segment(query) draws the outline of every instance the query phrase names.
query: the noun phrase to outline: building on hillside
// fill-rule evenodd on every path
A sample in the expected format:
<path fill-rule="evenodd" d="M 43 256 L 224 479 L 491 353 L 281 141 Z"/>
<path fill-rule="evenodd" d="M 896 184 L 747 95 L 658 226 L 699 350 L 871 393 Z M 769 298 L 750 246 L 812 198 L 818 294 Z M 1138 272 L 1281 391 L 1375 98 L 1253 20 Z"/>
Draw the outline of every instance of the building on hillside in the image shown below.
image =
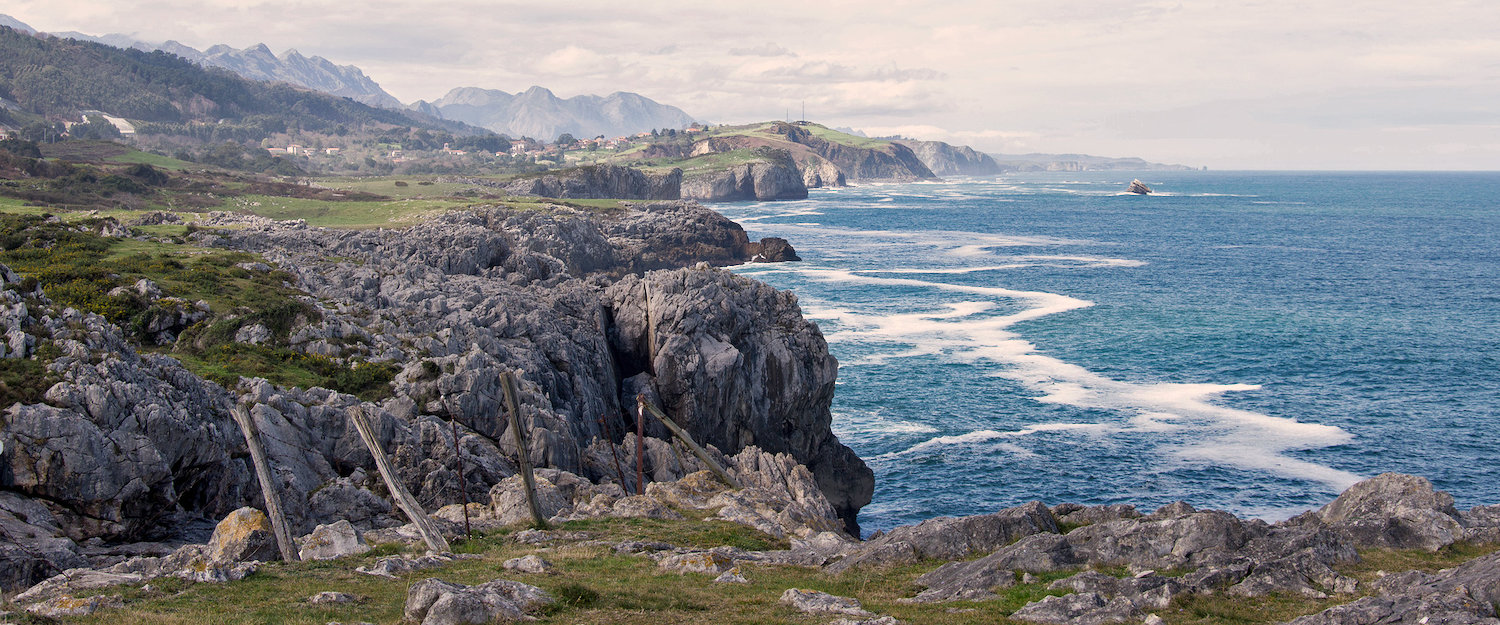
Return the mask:
<path fill-rule="evenodd" d="M 286 154 L 293 155 L 306 154 L 307 152 L 305 147 L 297 144 L 290 144 L 285 148 Z"/>
<path fill-rule="evenodd" d="M 335 147 L 329 147 L 324 149 L 324 153 L 327 155 L 337 155 L 341 153 L 341 148 Z"/>
<path fill-rule="evenodd" d="M 286 154 L 287 152 L 286 148 L 278 147 L 269 147 L 265 149 L 269 152 L 267 153 L 276 154 Z"/>

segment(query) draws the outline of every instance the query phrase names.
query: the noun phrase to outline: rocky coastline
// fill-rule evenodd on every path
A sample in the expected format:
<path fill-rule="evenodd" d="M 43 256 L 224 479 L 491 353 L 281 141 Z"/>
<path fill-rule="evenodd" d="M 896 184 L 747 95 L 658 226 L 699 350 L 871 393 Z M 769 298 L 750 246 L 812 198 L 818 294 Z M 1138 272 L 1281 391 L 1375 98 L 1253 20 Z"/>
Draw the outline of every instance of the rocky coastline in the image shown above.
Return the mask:
<path fill-rule="evenodd" d="M 7 357 L 28 358 L 45 343 L 60 354 L 48 366 L 56 380 L 39 403 L 16 403 L 0 413 L 0 583 L 15 609 L 60 617 L 125 605 L 107 589 L 170 578 L 199 583 L 234 582 L 277 555 L 244 438 L 230 414 L 241 405 L 259 429 L 303 560 L 366 558 L 359 573 L 393 578 L 428 569 L 436 574 L 471 557 L 448 553 L 365 557 L 375 544 L 420 545 L 418 532 L 392 504 L 348 415 L 365 414 L 402 481 L 446 536 L 458 537 L 466 523 L 483 531 L 507 531 L 531 519 L 517 470 L 521 454 L 537 468 L 539 511 L 553 523 L 607 519 L 683 520 L 690 516 L 739 524 L 786 543 L 779 549 L 703 548 L 666 543 L 608 542 L 586 532 L 515 532 L 506 539 L 513 546 L 565 544 L 647 558 L 663 571 L 713 575 L 722 583 L 749 583 L 779 566 L 815 570 L 830 579 L 901 567 L 923 568 L 895 606 L 951 605 L 975 611 L 1013 588 L 1036 588 L 1042 595 L 1005 614 L 1011 620 L 1044 623 L 1157 623 L 1174 606 L 1208 596 L 1260 601 L 1291 597 L 1318 602 L 1291 621 L 1300 625 L 1500 622 L 1500 505 L 1461 510 L 1421 477 L 1387 474 L 1358 483 L 1326 506 L 1275 524 L 1177 503 L 1144 514 L 1129 505 L 1028 504 L 980 515 L 933 519 L 859 539 L 858 510 L 870 501 L 874 474 L 829 428 L 837 365 L 816 325 L 804 319 L 794 295 L 715 267 L 747 262 L 796 260 L 784 238 L 750 242 L 740 226 L 691 201 L 641 201 L 605 213 L 552 204 L 543 210 L 488 207 L 449 213 L 401 230 L 334 230 L 225 212 L 202 219 L 191 240 L 202 247 L 255 254 L 246 271 L 285 271 L 306 305 L 283 335 L 293 349 L 327 358 L 388 363 L 397 368 L 387 396 L 374 402 L 326 389 L 285 387 L 249 377 L 229 388 L 197 376 L 167 352 L 132 345 L 121 328 L 96 315 L 59 307 L 34 283 L 0 265 L 0 315 Z M 554 600 L 537 586 L 502 579 L 470 586 L 432 579 L 411 585 L 404 609 L 413 623 L 510 622 Z M 1450 568 L 1362 577 L 1351 568 L 1384 551 L 1446 553 L 1462 547 L 1478 554 Z M 647 420 L 637 440 L 634 404 L 642 394 L 685 428 L 741 486 L 731 489 L 678 447 L 660 422 Z M 802 613 L 854 617 L 845 623 L 896 623 L 852 598 L 787 587 L 781 601 Z M 522 450 L 502 413 L 501 374 L 516 375 L 529 445 Z M 535 553 L 504 563 L 507 571 L 542 575 L 552 565 Z M 239 344 L 274 340 L 279 330 L 246 325 L 232 337 Z M 186 316 L 152 331 L 171 336 L 194 321 Z M 641 462 L 648 484 L 621 469 Z M 115 226 L 108 236 L 143 236 Z M 442 620 L 462 612 L 483 620 Z"/>

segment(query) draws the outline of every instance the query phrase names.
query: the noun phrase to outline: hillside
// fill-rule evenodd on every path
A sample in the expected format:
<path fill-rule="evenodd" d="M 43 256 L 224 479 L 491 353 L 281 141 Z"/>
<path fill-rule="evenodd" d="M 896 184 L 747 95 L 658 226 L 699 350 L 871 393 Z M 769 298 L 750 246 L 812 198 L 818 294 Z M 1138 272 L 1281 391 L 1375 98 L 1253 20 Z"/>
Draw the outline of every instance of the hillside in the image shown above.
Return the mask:
<path fill-rule="evenodd" d="M 811 123 L 769 122 L 739 126 L 722 126 L 666 135 L 643 147 L 636 147 L 608 157 L 611 161 L 653 167 L 679 167 L 685 170 L 684 188 L 695 171 L 707 172 L 750 163 L 788 162 L 807 188 L 842 186 L 848 182 L 909 181 L 937 179 L 933 173 L 909 147 L 890 141 L 857 137 Z M 780 172 L 771 167 L 765 171 L 781 176 Z M 793 193 L 777 194 L 783 197 L 795 197 Z M 714 196 L 696 199 L 718 200 Z"/>
<path fill-rule="evenodd" d="M 902 139 L 895 142 L 911 149 L 924 164 L 935 174 L 941 176 L 983 176 L 1000 174 L 1005 170 L 989 155 L 979 152 L 968 146 L 954 146 L 945 142 L 910 140 Z"/>
<path fill-rule="evenodd" d="M 411 108 L 439 118 L 460 121 L 514 137 L 530 137 L 549 142 L 565 133 L 581 138 L 601 136 L 608 137 L 626 136 L 659 128 L 684 128 L 693 123 L 693 118 L 678 108 L 662 104 L 634 93 L 616 92 L 607 96 L 583 95 L 562 99 L 543 87 L 535 86 L 523 92 L 512 94 L 503 91 L 468 87 L 455 89 L 434 102 L 417 101 Z"/>
<path fill-rule="evenodd" d="M 0 97 L 15 101 L 20 113 L 48 120 L 77 120 L 81 111 L 94 110 L 145 123 L 139 129 L 142 134 L 194 134 L 193 124 L 211 124 L 214 135 L 253 141 L 288 128 L 333 133 L 338 128 L 427 126 L 436 129 L 446 125 L 417 119 L 401 112 L 379 109 L 338 97 L 304 90 L 285 84 L 268 84 L 251 81 L 222 70 L 206 69 L 172 54 L 119 48 L 91 42 L 30 35 L 8 28 L 0 28 Z"/>

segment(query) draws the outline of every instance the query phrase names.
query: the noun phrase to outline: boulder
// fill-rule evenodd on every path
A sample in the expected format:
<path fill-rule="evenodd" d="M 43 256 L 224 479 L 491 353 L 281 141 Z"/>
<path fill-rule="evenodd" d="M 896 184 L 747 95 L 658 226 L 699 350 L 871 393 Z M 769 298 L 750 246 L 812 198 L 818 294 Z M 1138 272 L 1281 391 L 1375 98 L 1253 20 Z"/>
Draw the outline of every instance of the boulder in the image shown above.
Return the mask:
<path fill-rule="evenodd" d="M 909 526 L 901 526 L 861 545 L 846 556 L 828 567 L 829 573 L 838 573 L 858 566 L 883 565 L 914 562 L 924 559 L 958 560 L 993 551 L 1032 534 L 1058 532 L 1057 522 L 1047 507 L 1039 502 L 1032 502 L 1025 505 L 1006 509 L 990 514 L 954 518 L 940 517 Z"/>
<path fill-rule="evenodd" d="M 517 572 L 535 574 L 549 574 L 557 572 L 553 564 L 534 554 L 530 554 L 525 556 L 506 560 L 503 564 L 503 568 Z"/>
<path fill-rule="evenodd" d="M 709 551 L 667 556 L 658 562 L 658 567 L 663 570 L 680 574 L 689 573 L 698 573 L 716 575 L 726 572 L 734 566 L 733 560 L 719 553 Z"/>
<path fill-rule="evenodd" d="M 786 239 L 778 237 L 766 237 L 755 243 L 750 244 L 748 250 L 752 255 L 749 262 L 756 263 L 770 263 L 798 261 L 802 260 Z"/>
<path fill-rule="evenodd" d="M 215 564 L 228 564 L 247 561 L 272 561 L 280 559 L 280 553 L 270 521 L 264 512 L 250 507 L 242 507 L 232 512 L 217 524 L 206 548 L 206 557 Z"/>
<path fill-rule="evenodd" d="M 1398 549 L 1419 548 L 1434 551 L 1463 538 L 1464 528 L 1451 496 L 1444 492 L 1434 490 L 1430 482 L 1422 477 L 1392 473 L 1386 473 L 1354 485 L 1317 512 L 1318 517 L 1361 548 L 1381 547 Z"/>
<path fill-rule="evenodd" d="M 364 540 L 361 534 L 346 520 L 341 520 L 331 524 L 317 526 L 313 532 L 299 540 L 299 556 L 302 561 L 317 560 L 327 560 L 366 553 L 372 549 Z"/>
<path fill-rule="evenodd" d="M 1010 618 L 1021 621 L 1076 625 L 1098 625 L 1106 623 L 1122 623 L 1140 618 L 1140 611 L 1123 598 L 1106 599 L 1097 593 L 1081 592 L 1059 596 L 1049 596 L 1039 601 L 1030 603 L 1013 613 Z"/>
<path fill-rule="evenodd" d="M 474 586 L 467 586 L 432 578 L 428 578 L 414 584 L 409 588 L 403 614 L 407 620 L 424 625 L 442 625 L 507 623 L 528 620 L 527 613 L 537 611 L 555 601 L 549 594 L 537 587 L 506 580 L 497 580 Z"/>
<path fill-rule="evenodd" d="M 837 596 L 818 591 L 794 588 L 786 589 L 779 601 L 807 614 L 825 615 L 830 614 L 840 614 L 861 617 L 874 616 L 871 612 L 864 610 L 857 599 Z"/>
<path fill-rule="evenodd" d="M 1137 179 L 1134 179 L 1129 185 L 1126 192 L 1134 194 L 1143 195 L 1154 193 L 1152 189 Z"/>

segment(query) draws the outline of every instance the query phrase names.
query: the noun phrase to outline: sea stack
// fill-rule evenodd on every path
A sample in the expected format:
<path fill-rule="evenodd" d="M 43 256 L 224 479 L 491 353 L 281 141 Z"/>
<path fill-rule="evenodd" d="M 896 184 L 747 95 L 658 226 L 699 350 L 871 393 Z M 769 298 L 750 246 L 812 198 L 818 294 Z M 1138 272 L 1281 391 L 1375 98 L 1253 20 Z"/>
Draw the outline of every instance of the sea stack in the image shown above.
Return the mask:
<path fill-rule="evenodd" d="M 1145 195 L 1153 193 L 1152 189 L 1147 186 L 1138 179 L 1133 179 L 1127 190 L 1131 193 L 1136 194 Z"/>

